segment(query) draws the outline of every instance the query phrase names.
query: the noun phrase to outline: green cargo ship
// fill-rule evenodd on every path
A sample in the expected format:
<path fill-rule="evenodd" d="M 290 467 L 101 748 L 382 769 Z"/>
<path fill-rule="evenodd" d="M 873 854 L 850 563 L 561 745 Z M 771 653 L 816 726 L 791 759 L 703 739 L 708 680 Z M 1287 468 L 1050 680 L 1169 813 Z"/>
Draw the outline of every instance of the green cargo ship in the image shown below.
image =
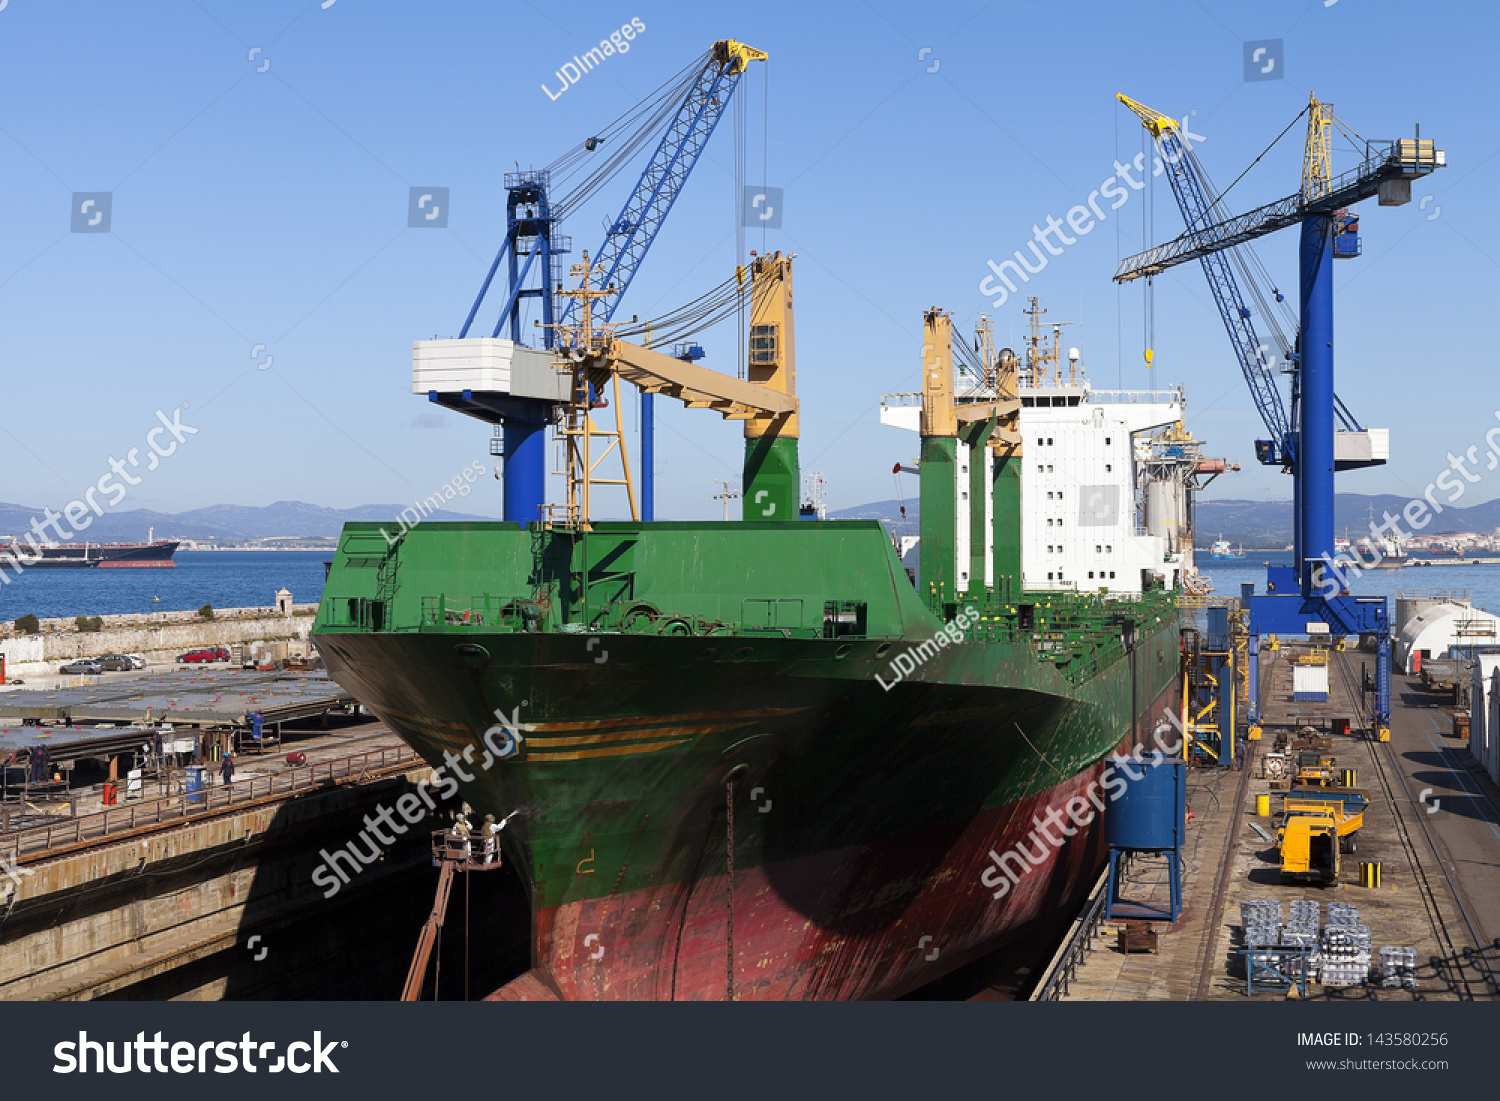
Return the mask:
<path fill-rule="evenodd" d="M 420 523 L 393 537 L 387 525 L 346 525 L 313 632 L 331 674 L 456 784 L 478 814 L 516 815 L 500 836 L 506 859 L 519 869 L 533 903 L 533 971 L 495 996 L 595 999 L 884 998 L 902 995 L 1023 936 L 1081 899 L 1098 874 L 1104 854 L 1097 823 L 1056 845 L 1042 842 L 1045 814 L 1089 795 L 1111 753 L 1148 740 L 1164 711 L 1178 709 L 1178 611 L 1171 567 L 1087 589 L 1067 581 L 1028 591 L 1022 558 L 1024 393 L 1013 358 L 1000 360 L 988 394 L 955 395 L 947 315 L 929 312 L 922 407 L 921 570 L 915 585 L 879 521 L 596 522 Z M 747 419 L 744 510 L 797 516 L 796 417 L 764 410 Z M 789 308 L 758 383 L 792 395 L 793 357 Z M 572 364 L 580 380 L 611 362 L 651 365 L 648 358 L 589 340 Z M 996 877 L 996 853 L 1025 852 L 1025 875 Z M 763 288 L 790 303 L 789 262 Z"/>

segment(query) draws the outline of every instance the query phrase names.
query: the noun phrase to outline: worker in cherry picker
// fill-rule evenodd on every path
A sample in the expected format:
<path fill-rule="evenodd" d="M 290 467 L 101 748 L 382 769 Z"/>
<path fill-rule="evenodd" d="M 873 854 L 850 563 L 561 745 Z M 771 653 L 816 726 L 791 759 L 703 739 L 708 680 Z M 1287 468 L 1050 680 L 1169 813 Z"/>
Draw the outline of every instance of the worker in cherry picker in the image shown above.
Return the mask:
<path fill-rule="evenodd" d="M 513 811 L 497 823 L 493 814 L 487 814 L 484 819 L 483 833 L 484 847 L 484 864 L 492 864 L 499 855 L 499 836 L 509 822 L 519 811 Z"/>

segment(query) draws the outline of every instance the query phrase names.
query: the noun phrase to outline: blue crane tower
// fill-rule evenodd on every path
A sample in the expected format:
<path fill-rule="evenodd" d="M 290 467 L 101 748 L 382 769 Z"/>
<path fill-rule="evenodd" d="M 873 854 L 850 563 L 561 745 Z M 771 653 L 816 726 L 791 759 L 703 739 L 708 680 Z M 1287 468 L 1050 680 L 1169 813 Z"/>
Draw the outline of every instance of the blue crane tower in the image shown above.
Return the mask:
<path fill-rule="evenodd" d="M 655 149 L 616 218 L 607 227 L 603 244 L 593 254 L 593 264 L 603 272 L 605 295 L 595 300 L 594 316 L 610 321 L 735 92 L 750 62 L 766 60 L 765 53 L 734 40 L 722 40 L 604 130 L 580 143 L 545 169 L 505 173 L 507 234 L 463 323 L 459 339 L 467 339 L 503 261 L 507 262 L 508 290 L 491 333 L 492 340 L 506 332 L 510 341 L 523 345 L 521 315 L 526 299 L 539 299 L 544 349 L 553 349 L 558 326 L 568 321 L 574 302 L 558 307 L 557 293 L 562 283 L 561 257 L 571 250 L 571 240 L 556 231 L 561 220 L 591 197 L 660 133 Z M 537 519 L 546 498 L 545 428 L 553 421 L 559 402 L 554 396 L 465 390 L 428 390 L 428 400 L 500 426 L 497 453 L 505 457 L 503 519 L 523 523 Z M 654 519 L 652 394 L 642 394 L 642 436 L 641 519 Z M 554 183 L 582 174 L 583 179 L 564 195 L 554 195 Z M 594 154 L 602 150 L 605 163 L 593 167 Z"/>
<path fill-rule="evenodd" d="M 1123 261 L 1114 278 L 1118 283 L 1153 276 L 1183 262 L 1199 260 L 1270 440 L 1256 442 L 1258 459 L 1285 467 L 1294 477 L 1294 566 L 1269 568 L 1265 593 L 1249 597 L 1251 722 L 1258 720 L 1258 678 L 1255 662 L 1260 634 L 1374 636 L 1378 650 L 1373 721 L 1384 738 L 1388 726 L 1390 641 L 1385 598 L 1351 596 L 1334 554 L 1334 471 L 1380 461 L 1370 453 L 1340 461 L 1336 453 L 1335 417 L 1357 427 L 1334 393 L 1332 258 L 1359 253 L 1351 231 L 1358 223 L 1347 211 L 1355 203 L 1378 194 L 1381 205 L 1400 205 L 1410 201 L 1410 182 L 1444 166 L 1444 154 L 1429 140 L 1366 141 L 1360 164 L 1335 178 L 1331 173 L 1327 134 L 1330 113 L 1313 98 L 1302 189 L 1294 194 L 1235 217 L 1226 217 L 1191 149 L 1182 141 L 1176 120 L 1119 94 L 1152 135 L 1186 227 L 1182 235 Z M 1299 327 L 1296 350 L 1289 355 L 1294 403 L 1289 417 L 1229 261 L 1236 247 L 1289 226 L 1299 225 Z"/>

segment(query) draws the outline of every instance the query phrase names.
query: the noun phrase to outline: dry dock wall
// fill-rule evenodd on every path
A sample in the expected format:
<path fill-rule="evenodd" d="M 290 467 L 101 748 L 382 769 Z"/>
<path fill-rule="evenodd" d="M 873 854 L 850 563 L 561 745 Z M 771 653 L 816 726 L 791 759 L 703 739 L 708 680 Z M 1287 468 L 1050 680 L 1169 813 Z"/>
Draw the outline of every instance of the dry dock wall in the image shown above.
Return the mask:
<path fill-rule="evenodd" d="M 78 658 L 97 657 L 113 653 L 140 654 L 149 662 L 171 662 L 179 653 L 199 647 L 246 645 L 256 642 L 307 643 L 317 604 L 293 605 L 293 615 L 279 614 L 272 608 L 218 609 L 213 620 L 201 620 L 193 613 L 169 613 L 148 617 L 124 615 L 99 617 L 105 622 L 100 631 L 77 631 L 73 619 L 41 619 L 42 632 L 34 635 L 12 634 L 0 638 L 0 651 L 6 658 L 6 678 L 36 676 L 56 673 L 58 665 Z"/>
<path fill-rule="evenodd" d="M 358 970 L 371 966 L 368 959 L 342 959 L 337 955 L 381 950 L 403 972 L 431 897 L 431 870 L 406 889 L 412 904 L 394 925 L 381 912 L 359 912 L 358 906 L 386 881 L 408 870 L 428 870 L 427 838 L 415 832 L 390 849 L 331 904 L 310 878 L 324 847 L 336 847 L 359 834 L 364 817 L 382 803 L 389 805 L 427 773 L 425 764 L 401 776 L 256 806 L 92 846 L 34 863 L 0 906 L 0 1000 L 85 999 L 114 996 L 201 998 L 246 997 L 394 997 L 401 975 L 386 976 L 378 990 L 366 990 Z M 258 949 L 262 943 L 275 952 L 267 959 Z"/>

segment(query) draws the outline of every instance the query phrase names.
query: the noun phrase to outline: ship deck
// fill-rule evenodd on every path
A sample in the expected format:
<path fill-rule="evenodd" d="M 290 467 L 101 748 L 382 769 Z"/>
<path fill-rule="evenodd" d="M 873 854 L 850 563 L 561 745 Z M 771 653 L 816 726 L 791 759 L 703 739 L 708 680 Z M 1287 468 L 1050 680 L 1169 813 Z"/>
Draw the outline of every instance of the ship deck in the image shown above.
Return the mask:
<path fill-rule="evenodd" d="M 1240 902 L 1259 899 L 1319 901 L 1353 903 L 1371 930 L 1373 950 L 1386 945 L 1416 948 L 1417 992 L 1369 986 L 1311 987 L 1311 996 L 1335 1000 L 1494 1000 L 1500 997 L 1500 813 L 1500 794 L 1452 731 L 1446 697 L 1427 692 L 1418 678 L 1392 676 L 1392 740 L 1383 744 L 1359 728 L 1361 662 L 1373 669 L 1373 654 L 1332 654 L 1328 703 L 1293 702 L 1287 647 L 1262 660 L 1265 739 L 1252 743 L 1244 771 L 1215 768 L 1190 772 L 1188 839 L 1184 854 L 1182 921 L 1157 927 L 1157 953 L 1123 953 L 1117 944 L 1121 923 L 1102 922 L 1087 938 L 1089 949 L 1060 998 L 1075 1001 L 1238 1000 L 1247 996 L 1240 954 Z M 1372 797 L 1355 855 L 1344 856 L 1337 886 L 1282 884 L 1275 849 L 1251 825 L 1275 837 L 1275 820 L 1256 816 L 1256 796 L 1270 793 L 1269 781 L 1260 775 L 1260 759 L 1280 729 L 1335 718 L 1352 718 L 1350 735 L 1333 737 L 1338 768 L 1355 768 L 1357 783 Z M 1166 898 L 1165 864 L 1147 859 L 1138 861 L 1131 875 L 1132 893 Z M 1371 890 L 1358 885 L 1361 860 L 1381 863 L 1381 887 Z M 1272 811 L 1279 809 L 1279 795 L 1272 793 Z"/>

